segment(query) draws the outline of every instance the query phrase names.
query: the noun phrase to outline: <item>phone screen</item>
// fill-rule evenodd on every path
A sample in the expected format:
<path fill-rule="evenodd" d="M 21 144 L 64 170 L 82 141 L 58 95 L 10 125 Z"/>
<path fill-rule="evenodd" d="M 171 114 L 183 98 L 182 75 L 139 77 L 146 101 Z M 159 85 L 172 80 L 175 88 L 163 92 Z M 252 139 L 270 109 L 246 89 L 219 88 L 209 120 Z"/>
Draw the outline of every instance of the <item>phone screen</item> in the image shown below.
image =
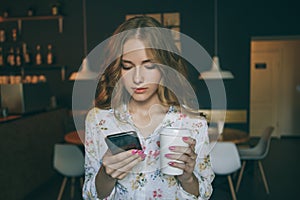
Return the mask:
<path fill-rule="evenodd" d="M 142 150 L 139 139 L 136 132 L 134 131 L 127 131 L 129 132 L 124 132 L 111 135 L 108 135 L 105 139 L 106 142 L 109 148 L 113 154 L 116 154 L 121 152 L 126 151 L 130 149 L 137 149 Z"/>

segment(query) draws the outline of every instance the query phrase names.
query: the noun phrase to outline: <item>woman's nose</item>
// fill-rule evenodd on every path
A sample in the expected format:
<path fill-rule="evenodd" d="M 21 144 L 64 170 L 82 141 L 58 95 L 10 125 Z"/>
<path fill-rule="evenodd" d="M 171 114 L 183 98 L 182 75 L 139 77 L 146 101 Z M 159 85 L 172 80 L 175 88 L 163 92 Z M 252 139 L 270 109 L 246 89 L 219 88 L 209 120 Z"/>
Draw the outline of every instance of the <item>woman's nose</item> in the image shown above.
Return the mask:
<path fill-rule="evenodd" d="M 143 83 L 144 79 L 142 70 L 140 66 L 136 66 L 134 70 L 133 80 L 135 84 L 139 84 Z"/>

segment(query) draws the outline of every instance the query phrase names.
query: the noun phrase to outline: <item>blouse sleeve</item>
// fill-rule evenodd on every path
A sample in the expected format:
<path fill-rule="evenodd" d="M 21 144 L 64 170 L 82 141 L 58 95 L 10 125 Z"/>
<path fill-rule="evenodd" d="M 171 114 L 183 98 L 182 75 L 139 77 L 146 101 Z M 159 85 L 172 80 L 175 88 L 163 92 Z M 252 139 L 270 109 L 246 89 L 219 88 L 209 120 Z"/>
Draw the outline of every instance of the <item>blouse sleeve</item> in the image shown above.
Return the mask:
<path fill-rule="evenodd" d="M 88 200 L 92 200 L 99 199 L 97 193 L 96 189 L 95 180 L 97 174 L 101 166 L 102 161 L 102 157 L 105 152 L 107 148 L 104 142 L 103 134 L 99 134 L 99 130 L 97 130 L 97 112 L 101 111 L 93 109 L 89 112 L 85 121 L 85 176 L 85 180 L 83 188 L 83 199 Z M 110 195 L 106 198 L 107 200 L 112 199 L 115 189 L 114 188 Z"/>
<path fill-rule="evenodd" d="M 213 190 L 212 187 L 212 182 L 215 176 L 211 166 L 209 154 L 210 150 L 209 140 L 208 135 L 207 128 L 207 124 L 205 120 L 202 120 L 199 126 L 199 123 L 196 125 L 197 129 L 193 130 L 194 134 L 193 133 L 195 140 L 196 138 L 196 147 L 195 147 L 197 155 L 196 163 L 194 171 L 194 175 L 197 177 L 199 184 L 199 194 L 198 198 L 192 194 L 188 193 L 179 185 L 179 194 L 178 194 L 180 199 L 192 199 L 205 200 L 209 199 L 211 195 Z M 193 126 L 194 128 L 196 123 L 194 123 Z"/>

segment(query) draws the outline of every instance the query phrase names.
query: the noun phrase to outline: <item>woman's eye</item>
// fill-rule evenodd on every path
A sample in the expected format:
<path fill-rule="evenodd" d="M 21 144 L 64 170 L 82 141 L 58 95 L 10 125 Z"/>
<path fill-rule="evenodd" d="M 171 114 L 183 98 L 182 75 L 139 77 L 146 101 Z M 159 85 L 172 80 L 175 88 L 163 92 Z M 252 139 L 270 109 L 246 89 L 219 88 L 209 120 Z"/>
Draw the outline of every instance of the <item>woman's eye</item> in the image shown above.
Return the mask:
<path fill-rule="evenodd" d="M 155 64 L 148 64 L 150 65 L 145 65 L 145 68 L 148 69 L 154 69 L 158 66 Z"/>
<path fill-rule="evenodd" d="M 133 66 L 121 64 L 122 68 L 125 70 L 130 70 Z"/>

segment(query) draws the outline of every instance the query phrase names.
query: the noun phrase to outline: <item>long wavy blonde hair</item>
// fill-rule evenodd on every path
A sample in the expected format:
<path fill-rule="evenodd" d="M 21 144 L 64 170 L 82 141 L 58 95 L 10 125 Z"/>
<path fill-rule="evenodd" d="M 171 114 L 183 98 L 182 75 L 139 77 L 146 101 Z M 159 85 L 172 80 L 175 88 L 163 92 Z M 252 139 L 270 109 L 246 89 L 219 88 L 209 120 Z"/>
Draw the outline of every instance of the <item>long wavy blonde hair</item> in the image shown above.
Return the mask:
<path fill-rule="evenodd" d="M 166 82 L 171 85 L 182 85 L 186 84 L 182 79 L 182 77 L 186 77 L 187 73 L 187 69 L 186 62 L 179 55 L 178 51 L 170 31 L 167 35 L 165 31 L 161 31 L 162 25 L 153 18 L 146 16 L 138 16 L 130 19 L 126 21 L 117 28 L 113 35 L 126 32 L 125 34 L 120 37 L 112 37 L 108 44 L 105 54 L 107 58 L 103 66 L 105 70 L 99 78 L 95 98 L 95 106 L 104 109 L 114 108 L 128 101 L 130 94 L 118 83 L 121 76 L 121 63 L 123 44 L 130 39 L 140 39 L 146 46 L 155 47 L 163 47 L 158 49 L 154 48 L 147 48 L 146 52 L 152 55 L 154 59 L 161 64 L 160 70 L 162 74 L 162 84 L 159 85 L 158 92 L 158 96 L 162 104 L 166 106 L 173 105 L 179 105 L 179 102 L 183 102 L 189 98 L 188 94 L 178 97 L 168 88 L 164 86 Z M 170 73 L 164 65 L 171 67 L 174 71 L 179 72 L 180 76 L 176 73 Z M 155 31 L 147 31 L 146 27 L 156 27 Z M 182 101 L 178 99 L 182 97 Z M 128 30 L 132 30 L 127 33 Z"/>

